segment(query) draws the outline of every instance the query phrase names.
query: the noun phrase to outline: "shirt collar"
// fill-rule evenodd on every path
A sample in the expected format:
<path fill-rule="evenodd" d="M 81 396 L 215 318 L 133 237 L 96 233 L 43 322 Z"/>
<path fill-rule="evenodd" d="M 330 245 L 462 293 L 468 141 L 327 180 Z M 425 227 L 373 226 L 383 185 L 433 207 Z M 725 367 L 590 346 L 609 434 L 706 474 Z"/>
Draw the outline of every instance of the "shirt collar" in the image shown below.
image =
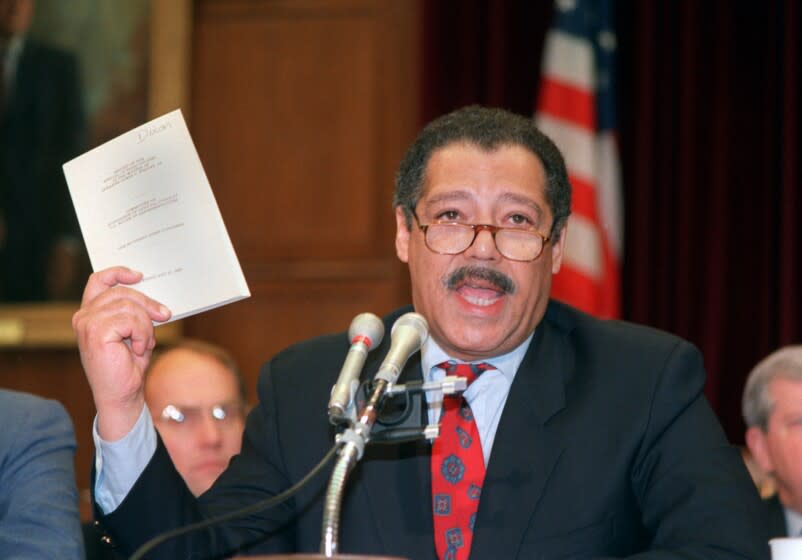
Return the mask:
<path fill-rule="evenodd" d="M 507 380 L 511 383 L 526 353 L 534 334 L 534 330 L 527 339 L 508 353 L 495 357 L 475 361 L 487 362 L 502 373 Z M 436 342 L 430 335 L 421 347 L 421 364 L 424 381 L 429 382 L 434 381 L 434 370 L 436 365 L 449 360 L 453 360 Z M 454 361 L 465 363 L 460 360 Z"/>
<path fill-rule="evenodd" d="M 783 506 L 784 513 L 789 536 L 794 536 L 794 537 L 802 535 L 802 514 L 801 514 L 790 508 Z"/>

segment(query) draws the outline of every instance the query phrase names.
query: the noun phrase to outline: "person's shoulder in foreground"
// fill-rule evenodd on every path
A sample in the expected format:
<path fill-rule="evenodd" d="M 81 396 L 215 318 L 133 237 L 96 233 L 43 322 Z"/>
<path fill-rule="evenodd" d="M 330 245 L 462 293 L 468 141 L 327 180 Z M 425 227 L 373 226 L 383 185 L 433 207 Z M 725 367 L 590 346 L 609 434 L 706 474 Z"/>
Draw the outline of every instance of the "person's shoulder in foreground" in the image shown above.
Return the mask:
<path fill-rule="evenodd" d="M 4 428 L 0 432 L 0 558 L 44 558 L 77 559 L 84 558 L 73 459 L 76 444 L 71 420 L 61 404 L 24 393 L 0 389 L 0 422 Z"/>

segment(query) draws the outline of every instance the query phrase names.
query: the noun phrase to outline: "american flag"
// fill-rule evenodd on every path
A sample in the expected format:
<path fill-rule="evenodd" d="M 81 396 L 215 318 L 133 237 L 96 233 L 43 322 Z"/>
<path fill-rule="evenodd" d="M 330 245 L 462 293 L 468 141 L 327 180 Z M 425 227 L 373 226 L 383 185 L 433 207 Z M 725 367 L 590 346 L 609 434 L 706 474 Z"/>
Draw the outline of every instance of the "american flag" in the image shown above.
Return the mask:
<path fill-rule="evenodd" d="M 572 214 L 569 220 L 565 253 L 561 270 L 554 278 L 551 296 L 600 317 L 618 317 L 620 313 L 620 268 L 622 256 L 623 211 L 617 143 L 615 135 L 616 117 L 614 88 L 616 39 L 613 26 L 613 0 L 556 0 L 554 22 L 546 37 L 542 75 L 535 116 L 537 124 L 558 146 L 564 154 L 573 189 Z"/>

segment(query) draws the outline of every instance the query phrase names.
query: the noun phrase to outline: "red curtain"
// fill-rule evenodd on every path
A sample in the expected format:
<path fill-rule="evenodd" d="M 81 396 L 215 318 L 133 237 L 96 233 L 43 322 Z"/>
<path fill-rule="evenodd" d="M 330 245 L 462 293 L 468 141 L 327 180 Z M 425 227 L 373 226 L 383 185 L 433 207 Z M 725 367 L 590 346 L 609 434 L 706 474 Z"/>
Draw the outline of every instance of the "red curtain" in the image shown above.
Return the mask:
<path fill-rule="evenodd" d="M 781 345 L 802 341 L 802 202 L 800 168 L 802 149 L 800 3 L 796 0 L 734 2 L 730 0 L 660 2 L 619 0 L 617 11 L 620 139 L 626 215 L 624 251 L 623 318 L 671 331 L 695 343 L 703 352 L 708 373 L 706 393 L 732 441 L 743 442 L 740 400 L 746 374 L 759 359 Z M 533 113 L 544 37 L 552 11 L 550 2 L 457 0 L 427 0 L 424 4 L 422 122 L 469 102 L 500 106 L 525 114 Z"/>

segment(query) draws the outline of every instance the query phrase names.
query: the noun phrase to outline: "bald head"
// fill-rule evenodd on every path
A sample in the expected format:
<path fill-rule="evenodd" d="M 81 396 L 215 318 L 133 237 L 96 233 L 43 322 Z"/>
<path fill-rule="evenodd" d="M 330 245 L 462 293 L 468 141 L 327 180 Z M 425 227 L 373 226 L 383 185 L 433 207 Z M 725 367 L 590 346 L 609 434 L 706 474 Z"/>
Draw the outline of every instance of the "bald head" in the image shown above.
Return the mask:
<path fill-rule="evenodd" d="M 227 466 L 231 457 L 239 452 L 244 424 L 244 410 L 245 402 L 242 383 L 233 361 L 222 349 L 203 343 L 183 343 L 154 357 L 146 375 L 145 397 L 155 425 L 176 468 L 194 494 L 199 495 L 207 490 Z"/>

